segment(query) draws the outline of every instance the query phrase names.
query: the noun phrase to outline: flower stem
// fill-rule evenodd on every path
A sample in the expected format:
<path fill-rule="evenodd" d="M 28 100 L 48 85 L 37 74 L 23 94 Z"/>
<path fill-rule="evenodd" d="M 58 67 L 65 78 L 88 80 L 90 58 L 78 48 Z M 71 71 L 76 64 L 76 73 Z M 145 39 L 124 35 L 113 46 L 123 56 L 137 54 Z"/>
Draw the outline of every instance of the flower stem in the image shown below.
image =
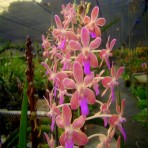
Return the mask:
<path fill-rule="evenodd" d="M 99 137 L 103 135 L 104 134 L 94 134 L 88 137 L 89 140 L 95 137 Z"/>
<path fill-rule="evenodd" d="M 94 115 L 87 118 L 86 117 L 86 121 L 97 118 L 101 118 L 100 117 L 102 118 L 103 117 L 111 117 L 113 115 L 107 114 L 101 114 L 99 115 Z"/>

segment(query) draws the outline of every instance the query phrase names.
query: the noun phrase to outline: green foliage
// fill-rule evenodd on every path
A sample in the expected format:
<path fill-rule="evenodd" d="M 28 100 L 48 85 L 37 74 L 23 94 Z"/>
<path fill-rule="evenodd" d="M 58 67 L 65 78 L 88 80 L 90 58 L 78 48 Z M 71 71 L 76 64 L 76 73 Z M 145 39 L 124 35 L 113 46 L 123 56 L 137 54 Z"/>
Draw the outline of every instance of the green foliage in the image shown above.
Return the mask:
<path fill-rule="evenodd" d="M 28 105 L 27 90 L 27 82 L 26 82 L 23 94 L 23 99 L 21 113 L 20 127 L 19 134 L 19 148 L 26 148 L 27 145 L 26 141 L 27 135 L 27 111 Z"/>
<path fill-rule="evenodd" d="M 133 85 L 132 85 L 130 89 L 133 95 L 137 96 L 140 100 L 144 100 L 145 99 L 146 101 L 146 88 L 141 86 L 137 86 L 137 87 Z"/>
<path fill-rule="evenodd" d="M 138 121 L 138 122 L 142 123 L 148 127 L 147 116 L 148 112 L 147 114 L 147 109 L 144 109 L 140 111 L 134 118 L 134 120 Z"/>
<path fill-rule="evenodd" d="M 138 100 L 138 107 L 141 109 L 145 109 L 147 106 L 147 100 L 146 99 L 142 100 L 140 100 L 142 99 Z"/>

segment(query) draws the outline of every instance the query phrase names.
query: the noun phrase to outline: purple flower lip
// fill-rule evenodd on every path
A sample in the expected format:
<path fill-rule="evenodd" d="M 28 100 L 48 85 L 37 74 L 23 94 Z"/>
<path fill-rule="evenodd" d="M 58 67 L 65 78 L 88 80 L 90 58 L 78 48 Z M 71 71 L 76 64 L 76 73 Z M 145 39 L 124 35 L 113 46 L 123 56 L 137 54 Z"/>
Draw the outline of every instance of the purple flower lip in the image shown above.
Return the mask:
<path fill-rule="evenodd" d="M 91 73 L 90 66 L 90 61 L 87 59 L 83 61 L 84 67 L 84 73 L 86 74 L 90 74 Z"/>
<path fill-rule="evenodd" d="M 87 102 L 87 99 L 85 98 L 81 98 L 80 102 L 81 112 L 82 115 L 88 115 L 89 114 L 89 110 Z"/>

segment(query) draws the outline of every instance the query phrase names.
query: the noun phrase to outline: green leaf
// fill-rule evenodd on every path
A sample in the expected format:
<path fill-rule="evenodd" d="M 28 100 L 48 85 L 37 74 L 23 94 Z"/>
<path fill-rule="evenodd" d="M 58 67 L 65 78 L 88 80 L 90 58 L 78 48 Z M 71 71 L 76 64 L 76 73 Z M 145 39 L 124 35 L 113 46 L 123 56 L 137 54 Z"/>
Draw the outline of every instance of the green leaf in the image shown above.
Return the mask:
<path fill-rule="evenodd" d="M 27 109 L 28 105 L 27 92 L 26 93 L 27 89 L 27 82 L 26 82 L 23 94 L 23 99 L 21 113 L 20 125 L 19 136 L 19 148 L 26 148 L 27 146 Z"/>
<path fill-rule="evenodd" d="M 120 18 L 117 19 L 106 25 L 101 28 L 101 32 L 103 32 L 107 30 L 109 28 L 115 24 L 120 21 Z"/>

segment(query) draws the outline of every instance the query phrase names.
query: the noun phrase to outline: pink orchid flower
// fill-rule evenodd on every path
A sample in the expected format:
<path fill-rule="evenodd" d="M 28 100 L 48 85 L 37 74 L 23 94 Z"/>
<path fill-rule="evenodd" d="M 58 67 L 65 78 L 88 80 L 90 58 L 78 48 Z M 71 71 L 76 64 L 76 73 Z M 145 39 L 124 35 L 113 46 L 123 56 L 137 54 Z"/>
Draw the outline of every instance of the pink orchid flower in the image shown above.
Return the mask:
<path fill-rule="evenodd" d="M 72 52 L 68 51 L 66 53 L 62 55 L 61 60 L 62 65 L 63 64 L 62 70 L 64 71 L 67 70 L 71 70 L 72 66 L 71 57 L 71 53 Z"/>
<path fill-rule="evenodd" d="M 68 30 L 69 22 L 64 24 L 64 27 L 62 24 L 60 17 L 57 15 L 56 15 L 54 16 L 57 27 L 57 29 L 54 29 L 52 33 L 54 37 L 58 39 L 60 44 L 59 46 L 62 50 L 66 45 L 66 41 L 68 40 L 72 40 L 70 39 L 76 40 L 77 38 L 73 31 Z"/>
<path fill-rule="evenodd" d="M 102 49 L 100 53 L 100 57 L 102 60 L 100 64 L 100 68 L 102 65 L 103 61 L 105 61 L 107 65 L 109 70 L 110 70 L 110 66 L 109 57 L 112 56 L 111 49 L 112 51 L 114 44 L 115 46 L 116 40 L 117 39 L 113 39 L 109 45 L 110 36 L 109 38 L 108 36 L 108 40 L 106 44 L 106 49 Z"/>
<path fill-rule="evenodd" d="M 119 130 L 122 134 L 124 138 L 125 141 L 126 139 L 126 134 L 122 126 L 122 123 L 126 121 L 126 119 L 122 117 L 122 116 L 124 112 L 125 103 L 125 99 L 124 98 L 121 102 L 121 108 L 118 104 L 117 102 L 116 105 L 116 110 L 118 114 L 119 115 L 112 115 L 110 118 L 110 125 L 114 127 L 117 126 Z"/>
<path fill-rule="evenodd" d="M 64 16 L 65 21 L 62 23 L 66 24 L 64 23 L 70 23 L 71 22 L 75 24 L 77 21 L 76 20 L 76 16 L 77 14 L 75 10 L 74 5 L 73 5 L 69 3 L 65 6 L 66 5 L 62 5 L 62 9 L 61 14 L 65 15 Z"/>
<path fill-rule="evenodd" d="M 96 49 L 100 46 L 101 40 L 101 39 L 102 38 L 98 37 L 89 44 L 90 40 L 89 30 L 85 27 L 83 27 L 81 31 L 81 42 L 83 46 L 83 48 L 79 42 L 72 40 L 70 40 L 69 45 L 72 49 L 81 51 L 81 53 L 77 56 L 76 61 L 77 61 L 82 64 L 83 64 L 84 68 L 84 72 L 85 74 L 89 74 L 91 73 L 90 68 L 90 66 L 95 67 L 99 66 L 98 65 L 98 61 L 96 56 L 93 52 L 93 51 L 91 50 Z"/>
<path fill-rule="evenodd" d="M 85 134 L 79 129 L 82 128 L 85 122 L 85 117 L 82 115 L 78 118 L 74 120 L 72 124 L 71 123 L 72 115 L 70 107 L 66 105 L 64 105 L 62 109 L 62 115 L 57 116 L 56 119 L 56 123 L 58 127 L 63 128 L 64 128 L 65 131 L 63 133 L 60 137 L 60 143 L 61 145 L 66 147 L 67 148 L 73 148 L 74 146 L 74 144 L 79 145 L 85 145 L 88 141 L 86 134 Z"/>
<path fill-rule="evenodd" d="M 49 137 L 45 132 L 44 134 L 49 147 L 52 148 L 54 148 L 54 142 L 55 144 L 52 133 L 51 136 L 51 138 L 49 138 Z"/>
<path fill-rule="evenodd" d="M 99 82 L 105 77 L 101 77 L 101 76 L 104 72 L 104 70 L 102 70 L 99 74 L 98 73 L 94 79 L 93 85 L 93 89 L 94 89 L 96 97 L 99 93 L 100 93 L 98 81 Z"/>
<path fill-rule="evenodd" d="M 50 96 L 50 101 L 49 101 L 45 98 L 46 103 L 48 106 L 50 110 L 47 114 L 47 116 L 51 118 L 52 119 L 51 130 L 52 131 L 54 131 L 54 127 L 55 121 L 56 116 L 61 114 L 60 109 L 59 111 L 59 107 L 58 109 L 55 103 L 52 103 L 52 99 L 53 97 L 51 93 L 50 95 L 49 98 Z"/>
<path fill-rule="evenodd" d="M 74 78 L 76 82 L 76 84 L 73 79 L 66 78 L 63 80 L 64 86 L 68 89 L 76 89 L 76 90 L 72 96 L 70 103 L 71 103 L 71 108 L 74 110 L 78 108 L 79 106 L 81 107 L 81 111 L 82 115 L 88 115 L 89 113 L 88 104 L 94 104 L 96 99 L 94 93 L 91 89 L 87 88 L 91 86 L 94 78 L 94 73 L 92 73 L 88 75 L 85 76 L 84 81 L 83 79 L 84 75 L 82 67 L 80 63 L 76 61 L 75 61 L 73 65 L 73 72 Z"/>
<path fill-rule="evenodd" d="M 110 144 L 115 133 L 115 128 L 113 127 L 111 127 L 108 129 L 107 136 L 103 134 L 99 134 L 99 138 L 101 143 L 100 142 L 97 146 L 97 148 L 110 148 Z"/>
<path fill-rule="evenodd" d="M 104 86 L 106 88 L 102 94 L 101 96 L 102 96 L 106 93 L 109 88 L 111 92 L 110 94 L 110 98 L 112 99 L 113 102 L 115 98 L 114 89 L 115 86 L 118 86 L 118 82 L 117 81 L 120 76 L 123 72 L 124 71 L 124 67 L 120 67 L 117 72 L 117 74 L 115 74 L 115 70 L 113 64 L 111 70 L 111 76 L 113 77 L 107 76 L 102 80 L 103 87 Z"/>
<path fill-rule="evenodd" d="M 47 37 L 46 39 L 44 35 L 42 35 L 42 48 L 44 49 L 43 56 L 45 57 L 49 57 L 49 49 L 51 45 L 52 44 L 48 41 Z"/>
<path fill-rule="evenodd" d="M 110 99 L 106 102 L 108 103 L 102 103 L 100 107 L 100 113 L 109 114 L 110 114 L 110 112 L 109 108 L 111 104 L 111 99 Z M 107 117 L 103 117 L 104 123 L 105 128 L 106 127 L 108 123 L 108 118 Z"/>
<path fill-rule="evenodd" d="M 63 89 L 64 88 L 63 83 L 62 84 L 63 79 L 68 77 L 67 74 L 62 71 L 60 72 L 56 72 L 57 70 L 57 61 L 55 61 L 55 64 L 53 68 L 53 71 L 51 70 L 46 62 L 42 62 L 42 64 L 45 68 L 47 71 L 46 70 L 46 75 L 50 76 L 48 78 L 48 80 L 53 81 L 53 82 L 54 88 L 53 86 L 54 92 L 54 96 L 56 96 L 56 93 L 57 89 Z"/>
<path fill-rule="evenodd" d="M 92 11 L 91 14 L 91 19 L 89 16 L 85 16 L 84 19 L 84 23 L 89 30 L 92 37 L 92 38 L 101 37 L 101 32 L 99 27 L 97 26 L 104 26 L 104 25 L 106 22 L 107 21 L 103 18 L 98 18 L 99 12 L 99 7 L 97 6 L 95 6 Z"/>

